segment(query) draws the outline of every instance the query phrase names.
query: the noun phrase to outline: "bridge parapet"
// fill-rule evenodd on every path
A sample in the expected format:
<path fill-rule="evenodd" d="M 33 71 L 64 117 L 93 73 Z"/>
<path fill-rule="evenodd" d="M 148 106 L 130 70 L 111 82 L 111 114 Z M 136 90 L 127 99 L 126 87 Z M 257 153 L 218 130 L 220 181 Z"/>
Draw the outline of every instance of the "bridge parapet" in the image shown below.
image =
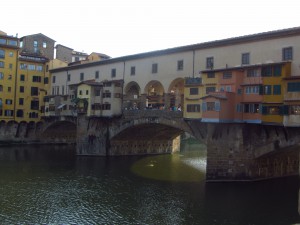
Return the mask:
<path fill-rule="evenodd" d="M 181 111 L 177 111 L 159 110 L 125 110 L 123 113 L 124 118 L 127 119 L 136 119 L 148 117 L 148 118 L 153 117 L 161 117 L 172 120 L 173 119 L 182 119 L 183 117 L 183 112 Z"/>

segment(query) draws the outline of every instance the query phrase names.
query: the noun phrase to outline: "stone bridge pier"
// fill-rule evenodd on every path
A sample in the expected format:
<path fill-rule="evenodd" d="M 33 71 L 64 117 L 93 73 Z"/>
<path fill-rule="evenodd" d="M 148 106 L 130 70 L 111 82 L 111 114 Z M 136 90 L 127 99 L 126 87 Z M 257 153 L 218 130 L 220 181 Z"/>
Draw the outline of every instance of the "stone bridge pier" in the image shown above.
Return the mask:
<path fill-rule="evenodd" d="M 206 177 L 208 181 L 213 180 L 253 180 L 280 177 L 294 175 L 298 174 L 299 166 L 299 152 L 300 132 L 300 128 L 289 128 L 278 126 L 247 124 L 206 124 L 193 122 L 191 125 L 193 132 L 198 139 L 203 137 L 207 146 L 207 164 Z M 294 150 L 290 148 L 294 146 Z"/>

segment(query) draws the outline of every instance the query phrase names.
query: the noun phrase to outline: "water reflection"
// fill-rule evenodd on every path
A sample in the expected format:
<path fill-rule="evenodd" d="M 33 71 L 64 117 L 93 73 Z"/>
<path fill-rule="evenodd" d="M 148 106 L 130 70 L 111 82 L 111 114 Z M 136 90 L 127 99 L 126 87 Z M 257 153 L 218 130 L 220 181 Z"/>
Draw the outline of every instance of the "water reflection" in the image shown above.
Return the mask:
<path fill-rule="evenodd" d="M 250 183 L 205 183 L 204 178 L 205 173 L 205 151 L 202 152 L 204 158 L 200 158 L 198 152 L 191 146 L 180 154 L 144 157 L 75 157 L 74 148 L 46 146 L 24 147 L 0 147 L 0 224 L 8 225 L 13 224 L 134 224 L 144 225 L 148 224 L 175 225 L 218 225 L 222 224 L 239 225 L 278 225 L 299 223 L 300 219 L 297 211 L 298 201 L 298 179 L 294 177 L 262 182 Z"/>

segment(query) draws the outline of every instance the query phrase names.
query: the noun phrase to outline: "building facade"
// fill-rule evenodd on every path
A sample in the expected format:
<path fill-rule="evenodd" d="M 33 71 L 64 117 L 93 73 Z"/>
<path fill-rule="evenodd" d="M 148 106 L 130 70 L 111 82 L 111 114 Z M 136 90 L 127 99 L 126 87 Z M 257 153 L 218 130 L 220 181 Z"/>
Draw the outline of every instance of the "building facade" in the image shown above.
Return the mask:
<path fill-rule="evenodd" d="M 52 39 L 40 33 L 39 33 L 37 34 L 36 34 L 25 36 L 21 38 L 20 39 L 21 54 L 30 55 L 42 56 L 47 58 L 50 60 L 54 59 L 54 50 L 55 40 Z"/>
<path fill-rule="evenodd" d="M 68 90 L 68 86 L 87 80 L 93 79 L 98 82 L 106 80 L 124 80 L 123 93 L 123 109 L 129 109 L 136 106 L 140 109 L 150 108 L 176 109 L 183 105 L 185 119 L 196 119 L 206 122 L 242 122 L 292 125 L 287 122 L 297 120 L 285 117 L 290 115 L 282 115 L 283 107 L 287 111 L 284 102 L 289 102 L 290 111 L 296 112 L 298 99 L 295 93 L 289 94 L 289 92 L 298 92 L 298 78 L 300 71 L 300 27 L 287 29 L 267 32 L 186 46 L 163 50 L 144 53 L 65 67 L 51 71 L 54 78 L 52 85 L 57 87 L 57 90 Z M 52 88 L 53 94 L 61 93 Z M 293 100 L 287 99 L 293 95 Z"/>
<path fill-rule="evenodd" d="M 17 76 L 16 78 L 17 70 L 17 60 L 19 53 L 19 39 L 16 37 L 8 36 L 3 31 L 0 35 L 0 120 L 5 121 L 15 120 L 16 103 L 15 99 L 16 93 L 16 86 Z"/>

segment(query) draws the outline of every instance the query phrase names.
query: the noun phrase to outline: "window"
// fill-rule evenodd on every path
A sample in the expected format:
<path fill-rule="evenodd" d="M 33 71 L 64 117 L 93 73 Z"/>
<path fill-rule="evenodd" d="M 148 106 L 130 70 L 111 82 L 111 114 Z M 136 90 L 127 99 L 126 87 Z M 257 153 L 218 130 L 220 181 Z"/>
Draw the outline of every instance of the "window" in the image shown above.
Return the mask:
<path fill-rule="evenodd" d="M 27 69 L 27 64 L 23 63 L 20 64 L 20 69 L 23 70 Z"/>
<path fill-rule="evenodd" d="M 102 109 L 105 110 L 110 110 L 111 109 L 111 105 L 109 103 L 105 103 L 102 105 Z"/>
<path fill-rule="evenodd" d="M 95 71 L 95 79 L 99 79 L 99 71 Z"/>
<path fill-rule="evenodd" d="M 11 87 L 8 87 L 7 91 L 8 89 L 8 92 L 11 92 Z"/>
<path fill-rule="evenodd" d="M 25 81 L 25 76 L 26 75 L 22 74 L 20 76 L 20 81 Z"/>
<path fill-rule="evenodd" d="M 33 76 L 32 78 L 32 82 L 41 82 L 41 76 Z"/>
<path fill-rule="evenodd" d="M 95 96 L 100 96 L 101 90 L 95 90 Z"/>
<path fill-rule="evenodd" d="M 240 104 L 236 104 L 236 112 L 240 113 L 241 111 L 242 113 L 242 105 Z"/>
<path fill-rule="evenodd" d="M 18 42 L 14 40 L 8 40 L 8 45 L 17 46 Z"/>
<path fill-rule="evenodd" d="M 114 96 L 114 98 L 121 98 L 121 93 L 115 93 Z"/>
<path fill-rule="evenodd" d="M 272 86 L 270 85 L 266 85 L 262 87 L 264 87 L 264 94 L 267 95 L 271 95 L 272 93 Z"/>
<path fill-rule="evenodd" d="M 190 88 L 190 95 L 198 95 L 199 91 L 199 89 L 197 88 Z"/>
<path fill-rule="evenodd" d="M 13 116 L 14 112 L 13 110 L 5 110 L 4 113 L 5 116 Z"/>
<path fill-rule="evenodd" d="M 243 112 L 246 113 L 259 113 L 259 104 L 244 104 L 243 107 Z"/>
<path fill-rule="evenodd" d="M 14 53 L 13 55 L 13 52 L 9 52 L 9 57 L 13 57 Z"/>
<path fill-rule="evenodd" d="M 0 58 L 5 58 L 5 50 L 0 49 Z"/>
<path fill-rule="evenodd" d="M 248 70 L 247 71 L 247 77 L 258 77 L 259 75 L 259 71 L 256 69 L 250 69 Z"/>
<path fill-rule="evenodd" d="M 275 76 L 281 76 L 281 72 L 282 66 L 280 65 L 275 65 L 273 69 L 274 69 L 273 74 Z"/>
<path fill-rule="evenodd" d="M 259 86 L 246 86 L 245 89 L 245 93 L 248 94 L 258 94 L 259 92 Z"/>
<path fill-rule="evenodd" d="M 273 95 L 281 95 L 281 85 L 273 85 Z"/>
<path fill-rule="evenodd" d="M 67 77 L 67 81 L 71 81 L 71 74 L 68 74 Z"/>
<path fill-rule="evenodd" d="M 31 102 L 31 109 L 34 110 L 39 110 L 39 101 L 35 100 L 34 100 L 32 101 Z"/>
<path fill-rule="evenodd" d="M 272 76 L 272 67 L 270 66 L 265 66 L 267 67 L 263 67 L 262 70 L 262 76 Z"/>
<path fill-rule="evenodd" d="M 0 44 L 4 44 L 5 46 L 6 42 L 6 39 L 4 39 L 0 38 Z"/>
<path fill-rule="evenodd" d="M 29 64 L 27 68 L 29 69 L 27 70 L 35 70 L 36 66 L 35 68 L 35 65 Z"/>
<path fill-rule="evenodd" d="M 17 110 L 17 115 L 15 116 L 19 117 L 23 117 L 24 113 L 23 110 Z"/>
<path fill-rule="evenodd" d="M 19 98 L 19 105 L 24 105 L 24 98 Z"/>
<path fill-rule="evenodd" d="M 215 102 L 207 102 L 206 105 L 206 110 L 209 111 L 215 111 Z"/>
<path fill-rule="evenodd" d="M 35 40 L 33 43 L 33 47 L 38 47 L 38 42 Z"/>
<path fill-rule="evenodd" d="M 13 101 L 10 99 L 6 99 L 5 103 L 7 104 L 5 105 L 12 105 Z"/>
<path fill-rule="evenodd" d="M 31 87 L 31 96 L 38 96 L 38 87 Z"/>
<path fill-rule="evenodd" d="M 106 92 L 102 94 L 102 97 L 105 98 L 111 98 L 111 93 L 110 92 Z"/>
<path fill-rule="evenodd" d="M 4 68 L 5 65 L 3 61 L 0 61 L 0 68 Z"/>
<path fill-rule="evenodd" d="M 294 82 L 292 83 L 288 83 L 287 86 L 287 91 L 290 92 L 300 92 L 300 82 Z"/>
<path fill-rule="evenodd" d="M 215 92 L 216 91 L 216 87 L 206 87 L 206 94 L 208 94 L 212 92 Z"/>
<path fill-rule="evenodd" d="M 158 65 L 159 64 L 155 63 L 153 64 L 152 65 L 152 73 L 157 73 L 158 71 Z"/>
<path fill-rule="evenodd" d="M 48 84 L 49 83 L 49 79 L 50 78 L 46 77 L 44 79 L 44 84 Z"/>
<path fill-rule="evenodd" d="M 0 85 L 0 92 L 3 92 L 3 85 Z"/>
<path fill-rule="evenodd" d="M 187 104 L 187 112 L 200 112 L 200 105 L 198 104 Z"/>
<path fill-rule="evenodd" d="M 80 90 L 79 93 L 79 95 L 82 95 L 82 90 Z"/>
<path fill-rule="evenodd" d="M 231 90 L 231 86 L 226 86 L 226 92 L 231 92 L 232 88 Z"/>
<path fill-rule="evenodd" d="M 42 48 L 47 48 L 47 43 L 45 42 L 43 42 L 42 46 L 44 47 Z"/>
<path fill-rule="evenodd" d="M 43 71 L 43 66 L 41 65 L 37 65 L 36 68 L 37 71 Z"/>
<path fill-rule="evenodd" d="M 86 95 L 90 94 L 89 93 L 88 89 L 87 91 L 86 89 Z"/>
<path fill-rule="evenodd" d="M 4 79 L 4 75 L 1 71 L 0 73 L 0 80 L 3 80 Z"/>
<path fill-rule="evenodd" d="M 285 47 L 287 48 L 283 48 L 282 51 L 282 60 L 285 61 L 289 60 L 293 60 L 293 48 L 291 47 Z"/>
<path fill-rule="evenodd" d="M 178 62 L 177 60 L 177 70 L 183 70 L 184 64 L 183 65 L 183 60 L 179 60 Z"/>
<path fill-rule="evenodd" d="M 281 111 L 280 106 L 262 106 L 262 114 L 273 115 L 279 115 Z"/>
<path fill-rule="evenodd" d="M 10 70 L 11 68 L 12 70 L 13 66 L 10 62 L 9 67 Z"/>
<path fill-rule="evenodd" d="M 24 86 L 20 86 L 19 92 L 22 93 L 24 93 Z"/>
<path fill-rule="evenodd" d="M 232 72 L 228 71 L 224 72 L 223 73 L 223 79 L 228 79 L 232 78 Z"/>
<path fill-rule="evenodd" d="M 116 77 L 116 69 L 114 68 L 115 69 L 111 69 L 111 76 L 112 78 Z"/>
<path fill-rule="evenodd" d="M 53 76 L 52 79 L 52 83 L 55 83 L 56 81 L 56 76 Z"/>
<path fill-rule="evenodd" d="M 291 105 L 290 108 L 290 114 L 295 115 L 300 115 L 300 105 Z"/>
<path fill-rule="evenodd" d="M 207 78 L 215 78 L 215 73 L 214 72 L 211 72 L 207 73 Z"/>
<path fill-rule="evenodd" d="M 212 57 L 207 57 L 206 60 L 206 68 L 209 69 L 213 69 L 214 67 L 214 58 Z"/>
<path fill-rule="evenodd" d="M 245 65 L 250 64 L 250 53 L 242 53 L 241 62 L 242 65 Z"/>
<path fill-rule="evenodd" d="M 132 76 L 135 75 L 135 66 L 132 66 L 130 72 L 131 77 Z"/>

